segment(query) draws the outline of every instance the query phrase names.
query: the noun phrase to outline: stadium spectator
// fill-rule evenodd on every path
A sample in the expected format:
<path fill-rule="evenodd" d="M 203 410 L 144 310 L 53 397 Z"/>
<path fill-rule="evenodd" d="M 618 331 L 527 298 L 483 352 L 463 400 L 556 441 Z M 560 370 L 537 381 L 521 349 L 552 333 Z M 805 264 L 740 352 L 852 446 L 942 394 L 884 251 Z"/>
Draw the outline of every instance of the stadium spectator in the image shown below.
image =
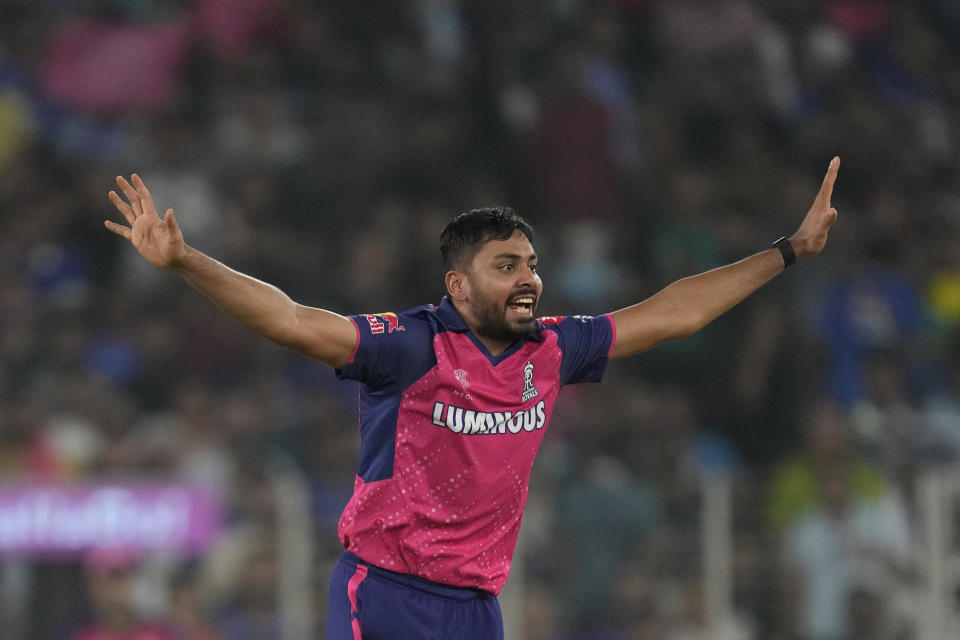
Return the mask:
<path fill-rule="evenodd" d="M 189 566 L 185 566 L 170 580 L 170 601 L 167 618 L 170 627 L 177 640 L 227 640 L 226 636 L 220 635 L 215 629 L 210 616 L 207 611 L 195 569 Z"/>
<path fill-rule="evenodd" d="M 166 627 L 143 618 L 137 608 L 134 589 L 138 562 L 137 552 L 131 548 L 109 547 L 92 550 L 85 560 L 85 571 L 93 613 L 93 620 L 68 635 L 68 640 L 177 640 L 171 631 Z"/>
<path fill-rule="evenodd" d="M 910 586 L 914 569 L 912 538 L 906 513 L 898 495 L 890 492 L 875 500 L 866 500 L 855 496 L 849 467 L 842 464 L 828 464 L 816 470 L 816 480 L 822 500 L 819 505 L 801 515 L 785 532 L 785 553 L 799 585 L 799 635 L 808 640 L 835 640 L 845 638 L 851 630 L 850 612 L 860 613 L 849 605 L 860 585 L 868 585 L 883 602 L 881 609 L 887 616 L 886 626 L 903 626 L 905 612 L 895 605 L 903 601 L 903 595 Z"/>
<path fill-rule="evenodd" d="M 776 530 L 784 530 L 792 525 L 809 511 L 822 506 L 825 497 L 822 493 L 823 485 L 819 481 L 825 468 L 842 467 L 847 470 L 847 480 L 854 495 L 859 499 L 868 501 L 879 499 L 889 490 L 881 471 L 857 452 L 846 412 L 831 398 L 819 397 L 812 400 L 801 415 L 801 428 L 804 438 L 804 450 L 779 462 L 772 471 L 766 509 L 769 522 Z"/>

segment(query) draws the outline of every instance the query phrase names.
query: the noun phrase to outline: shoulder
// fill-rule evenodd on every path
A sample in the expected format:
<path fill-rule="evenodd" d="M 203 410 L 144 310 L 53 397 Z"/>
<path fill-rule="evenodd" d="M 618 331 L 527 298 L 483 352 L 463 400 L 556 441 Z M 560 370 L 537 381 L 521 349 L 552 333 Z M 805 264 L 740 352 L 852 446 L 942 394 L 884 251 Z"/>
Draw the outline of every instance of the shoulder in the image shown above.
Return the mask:
<path fill-rule="evenodd" d="M 351 316 L 361 332 L 376 336 L 382 335 L 405 334 L 411 331 L 418 333 L 436 331 L 436 308 L 432 305 L 424 305 L 399 312 L 391 311 L 384 311 L 369 313 L 362 313 Z"/>
<path fill-rule="evenodd" d="M 563 315 L 559 316 L 545 316 L 537 318 L 537 322 L 541 330 L 545 330 L 559 332 L 566 328 L 580 327 L 594 323 L 600 319 L 608 320 L 607 316 L 575 315 Z"/>
<path fill-rule="evenodd" d="M 377 388 L 385 388 L 391 384 L 407 381 L 410 376 L 420 372 L 431 365 L 434 354 L 432 344 L 438 331 L 435 310 L 431 304 L 399 312 L 389 311 L 356 314 L 349 317 L 355 324 L 359 336 L 350 361 L 336 373 L 342 379 L 358 380 Z"/>
<path fill-rule="evenodd" d="M 607 339 L 612 338 L 615 330 L 612 318 L 607 314 L 598 316 L 584 315 L 544 316 L 537 319 L 538 327 L 542 335 L 551 333 L 556 334 L 559 343 L 584 340 L 591 341 L 598 338 Z"/>

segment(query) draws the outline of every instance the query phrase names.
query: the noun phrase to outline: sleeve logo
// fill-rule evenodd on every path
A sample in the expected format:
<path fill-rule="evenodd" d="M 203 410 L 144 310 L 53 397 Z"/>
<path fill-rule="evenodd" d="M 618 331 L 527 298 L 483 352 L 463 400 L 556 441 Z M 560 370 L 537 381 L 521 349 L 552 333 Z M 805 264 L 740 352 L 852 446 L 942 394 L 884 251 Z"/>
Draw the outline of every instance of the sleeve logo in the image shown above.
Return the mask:
<path fill-rule="evenodd" d="M 394 313 L 390 312 L 384 312 L 386 313 L 366 314 L 363 316 L 369 324 L 372 334 L 392 333 L 395 331 L 403 331 L 406 329 L 399 322 L 398 316 Z"/>

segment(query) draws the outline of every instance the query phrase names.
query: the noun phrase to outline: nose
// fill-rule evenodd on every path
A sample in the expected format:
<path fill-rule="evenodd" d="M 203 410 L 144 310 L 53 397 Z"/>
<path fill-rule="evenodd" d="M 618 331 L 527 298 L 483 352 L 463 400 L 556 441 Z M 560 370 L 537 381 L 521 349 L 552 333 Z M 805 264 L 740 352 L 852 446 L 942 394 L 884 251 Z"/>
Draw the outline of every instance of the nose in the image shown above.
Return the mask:
<path fill-rule="evenodd" d="M 535 270 L 529 266 L 527 266 L 517 270 L 518 276 L 517 286 L 524 286 L 535 287 L 539 277 Z"/>

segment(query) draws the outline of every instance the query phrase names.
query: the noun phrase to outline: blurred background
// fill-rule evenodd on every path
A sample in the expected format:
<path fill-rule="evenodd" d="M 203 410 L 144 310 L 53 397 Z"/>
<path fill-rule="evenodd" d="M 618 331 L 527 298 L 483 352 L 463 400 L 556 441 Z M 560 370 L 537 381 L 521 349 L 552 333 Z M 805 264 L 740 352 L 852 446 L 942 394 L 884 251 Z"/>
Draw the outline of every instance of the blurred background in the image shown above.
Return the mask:
<path fill-rule="evenodd" d="M 952 0 L 529 0 L 316 2 L 301 0 L 0 0 L 0 627 L 3 639 L 299 639 L 323 637 L 328 572 L 340 552 L 335 524 L 351 490 L 358 446 L 355 386 L 337 383 L 328 368 L 274 346 L 226 318 L 181 280 L 146 265 L 126 243 L 103 229 L 114 175 L 140 172 L 161 208 L 174 207 L 189 243 L 238 269 L 278 285 L 298 301 L 345 313 L 398 311 L 442 298 L 438 232 L 457 211 L 509 203 L 536 225 L 547 314 L 599 314 L 639 301 L 676 279 L 744 257 L 797 228 L 833 155 L 844 160 L 833 199 L 841 217 L 822 256 L 797 265 L 699 334 L 609 366 L 604 384 L 569 387 L 561 396 L 537 463 L 514 572 L 502 598 L 510 640 L 944 640 L 957 637 L 960 556 L 960 287 L 960 4 Z"/>

